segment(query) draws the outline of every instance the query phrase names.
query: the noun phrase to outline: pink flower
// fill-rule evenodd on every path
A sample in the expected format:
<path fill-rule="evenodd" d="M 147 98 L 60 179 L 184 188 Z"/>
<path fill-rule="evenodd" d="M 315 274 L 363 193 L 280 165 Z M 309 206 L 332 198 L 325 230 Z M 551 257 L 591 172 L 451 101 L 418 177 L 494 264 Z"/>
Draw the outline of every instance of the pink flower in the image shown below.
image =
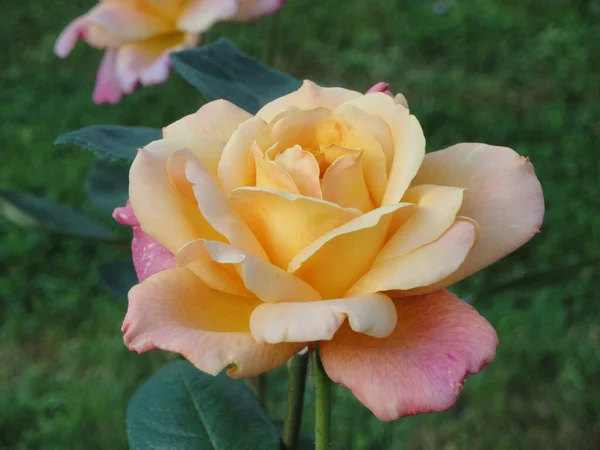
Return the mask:
<path fill-rule="evenodd" d="M 140 0 L 133 2 L 129 0 L 101 0 L 98 5 L 72 22 L 61 34 L 55 43 L 55 53 L 62 58 L 66 57 L 73 49 L 78 40 L 83 40 L 93 47 L 103 49 L 105 53 L 99 68 L 92 100 L 97 103 L 118 103 L 124 94 L 132 93 L 139 83 L 145 86 L 163 83 L 168 78 L 170 67 L 168 54 L 173 51 L 194 47 L 199 43 L 201 35 L 218 21 L 247 21 L 276 12 L 283 4 L 283 0 Z"/>
<path fill-rule="evenodd" d="M 367 93 L 381 92 L 391 97 L 393 97 L 392 93 L 389 89 L 389 84 L 385 82 L 378 82 L 370 88 L 368 89 Z"/>
<path fill-rule="evenodd" d="M 404 106 L 408 109 L 408 102 L 403 94 L 398 94 L 395 96 L 389 89 L 390 87 L 388 83 L 384 82 L 378 82 L 367 90 L 367 94 L 371 93 L 375 93 L 379 92 L 389 96 L 393 98 L 396 103 Z"/>
<path fill-rule="evenodd" d="M 445 289 L 496 261 L 528 242 L 539 230 L 544 214 L 543 193 L 530 161 L 508 148 L 468 142 L 425 154 L 425 139 L 419 123 L 403 104 L 380 92 L 365 94 L 339 88 L 322 88 L 308 81 L 297 91 L 272 101 L 253 116 L 224 100 L 215 101 L 163 129 L 163 138 L 139 150 L 130 171 L 130 199 L 136 216 L 120 220 L 138 228 L 140 242 L 150 236 L 164 249 L 153 263 L 137 258 L 141 282 L 129 292 L 129 307 L 123 326 L 125 344 L 133 351 L 143 352 L 157 348 L 180 353 L 204 372 L 215 375 L 227 367 L 230 377 L 250 377 L 277 367 L 303 348 L 319 342 L 324 369 L 333 380 L 347 387 L 381 420 L 393 420 L 408 414 L 445 410 L 454 404 L 468 375 L 477 373 L 494 359 L 498 338 L 492 326 L 472 307 Z"/>

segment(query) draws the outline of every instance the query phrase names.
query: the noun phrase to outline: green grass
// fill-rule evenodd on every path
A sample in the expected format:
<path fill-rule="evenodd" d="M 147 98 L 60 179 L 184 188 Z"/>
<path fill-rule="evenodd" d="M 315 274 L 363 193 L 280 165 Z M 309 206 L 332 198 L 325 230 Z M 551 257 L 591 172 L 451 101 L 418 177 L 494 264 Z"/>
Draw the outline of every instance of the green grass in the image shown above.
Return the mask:
<path fill-rule="evenodd" d="M 535 269 L 565 265 L 600 256 L 599 218 L 600 74 L 600 2 L 593 0 L 483 0 L 438 2 L 398 0 L 289 0 L 282 17 L 281 50 L 276 65 L 296 76 L 363 90 L 382 78 L 404 94 L 425 129 L 429 151 L 466 140 L 510 146 L 531 158 L 545 191 L 547 214 L 541 234 L 523 249 L 459 287 L 462 293 Z M 109 297 L 98 287 L 94 268 L 121 253 L 120 249 L 22 229 L 0 221 L 0 446 L 7 449 L 125 449 L 124 415 L 128 399 L 138 385 L 171 356 L 159 353 L 142 356 L 130 354 L 122 344 L 120 326 L 127 305 Z M 458 405 L 450 412 L 407 418 L 394 423 L 381 423 L 340 387 L 335 392 L 335 449 L 356 449 L 595 449 L 600 447 L 600 335 L 597 273 L 588 272 L 563 284 L 534 292 L 476 298 L 475 305 L 497 329 L 502 342 L 495 363 L 468 381 Z M 2 55 L 0 61 L 0 187 L 29 190 L 93 213 L 82 189 L 83 179 L 95 156 L 73 148 L 52 148 L 52 139 L 64 132 L 92 124 L 111 123 L 160 127 L 196 109 L 201 102 L 194 90 L 175 74 L 166 85 L 141 90 L 116 106 L 96 106 L 89 100 L 100 53 L 81 45 L 64 63 L 52 55 L 52 43 L 64 25 L 94 2 L 78 0 L 69 2 L 13 1 L 0 4 Z M 261 55 L 268 29 L 263 23 L 220 26 L 210 31 L 209 40 L 224 34 L 250 52 Z M 276 418 L 283 413 L 284 374 L 270 374 L 269 407 Z M 304 431 L 311 430 L 313 391 L 309 387 Z M 443 15 L 433 12 L 434 5 L 451 5 Z"/>

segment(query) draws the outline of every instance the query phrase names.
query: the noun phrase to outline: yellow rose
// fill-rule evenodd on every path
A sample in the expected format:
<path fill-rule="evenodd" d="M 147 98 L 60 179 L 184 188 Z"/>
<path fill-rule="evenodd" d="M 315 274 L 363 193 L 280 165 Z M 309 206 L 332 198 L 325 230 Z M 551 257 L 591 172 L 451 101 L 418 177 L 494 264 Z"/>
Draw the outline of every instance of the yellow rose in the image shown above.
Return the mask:
<path fill-rule="evenodd" d="M 542 191 L 529 160 L 506 148 L 477 144 L 461 144 L 425 155 L 425 140 L 419 123 L 402 102 L 382 93 L 363 94 L 340 88 L 321 88 L 308 80 L 299 90 L 270 102 L 254 116 L 223 100 L 212 102 L 164 129 L 164 138 L 140 150 L 130 170 L 130 201 L 138 221 L 132 222 L 175 256 L 176 267 L 156 272 L 129 292 L 129 308 L 123 327 L 127 347 L 140 353 L 155 348 L 181 353 L 205 373 L 216 374 L 225 368 L 231 377 L 249 377 L 276 368 L 305 346 L 320 342 L 323 364 L 330 378 L 346 386 L 382 420 L 392 420 L 406 414 L 446 409 L 454 403 L 468 373 L 476 373 L 494 358 L 497 339 L 495 331 L 473 308 L 444 289 L 522 246 L 539 230 L 544 211 Z"/>

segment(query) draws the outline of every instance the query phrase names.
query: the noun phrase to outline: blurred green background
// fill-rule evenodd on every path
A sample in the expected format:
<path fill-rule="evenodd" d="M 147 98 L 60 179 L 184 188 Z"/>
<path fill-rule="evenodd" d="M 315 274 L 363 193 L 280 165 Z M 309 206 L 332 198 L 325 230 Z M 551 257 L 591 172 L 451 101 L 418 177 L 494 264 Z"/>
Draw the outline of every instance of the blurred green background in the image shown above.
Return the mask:
<path fill-rule="evenodd" d="M 364 91 L 376 81 L 387 80 L 395 92 L 403 92 L 426 132 L 429 151 L 467 140 L 509 146 L 530 157 L 544 188 L 547 211 L 541 234 L 518 252 L 457 287 L 464 296 L 532 270 L 566 266 L 600 256 L 599 216 L 600 206 L 600 1 L 579 0 L 420 0 L 289 0 L 281 17 L 281 47 L 276 66 L 295 76 Z M 122 343 L 120 327 L 127 305 L 109 296 L 98 285 L 95 270 L 101 262 L 126 254 L 126 249 L 21 228 L 0 220 L 0 449 L 126 449 L 124 420 L 127 401 L 138 385 L 171 356 L 159 353 L 140 356 L 129 353 Z M 394 423 L 380 423 L 343 388 L 335 390 L 335 449 L 600 449 L 600 306 L 598 272 L 590 269 L 558 284 L 535 291 L 473 296 L 475 307 L 497 328 L 501 341 L 496 361 L 477 376 L 470 378 L 456 407 L 449 412 L 405 418 Z M 116 106 L 92 104 L 91 93 L 100 53 L 81 44 L 65 62 L 52 54 L 53 41 L 68 22 L 94 5 L 91 0 L 49 2 L 5 0 L 0 3 L 2 49 L 0 53 L 0 188 L 16 188 L 44 195 L 101 217 L 87 201 L 82 182 L 96 156 L 72 147 L 51 147 L 58 134 L 89 125 L 108 123 L 161 127 L 197 109 L 201 102 L 195 90 L 174 73 L 166 85 L 142 89 Z M 267 34 L 268 18 L 253 24 L 220 25 L 209 31 L 209 41 L 225 35 L 252 54 L 261 55 Z M 269 375 L 269 408 L 274 417 L 282 416 L 285 374 L 281 371 Z M 314 393 L 309 386 L 304 430 L 311 433 Z M 110 225 L 125 238 L 128 230 Z"/>

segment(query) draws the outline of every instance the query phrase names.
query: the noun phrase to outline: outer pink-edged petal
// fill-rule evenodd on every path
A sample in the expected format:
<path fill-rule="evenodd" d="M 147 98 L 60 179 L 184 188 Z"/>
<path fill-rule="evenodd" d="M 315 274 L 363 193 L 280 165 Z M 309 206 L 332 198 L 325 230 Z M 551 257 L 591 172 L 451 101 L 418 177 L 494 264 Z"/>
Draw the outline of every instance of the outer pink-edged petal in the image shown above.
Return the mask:
<path fill-rule="evenodd" d="M 247 21 L 256 19 L 266 15 L 270 15 L 275 13 L 282 7 L 286 0 L 241 0 L 239 8 L 235 16 L 230 19 L 232 21 Z"/>
<path fill-rule="evenodd" d="M 215 375 L 228 366 L 234 365 L 227 373 L 234 378 L 250 377 L 273 369 L 285 363 L 294 354 L 306 344 L 289 344 L 273 345 L 257 343 L 249 333 L 249 316 L 260 300 L 234 296 L 210 289 L 187 268 L 177 268 L 158 273 L 129 291 L 129 308 L 123 324 L 124 340 L 130 350 L 142 353 L 156 348 L 181 354 L 204 372 Z"/>
<path fill-rule="evenodd" d="M 380 338 L 387 336 L 395 329 L 397 317 L 393 301 L 386 295 L 378 293 L 364 296 L 309 302 L 279 303 L 265 303 L 259 306 L 253 311 L 250 322 L 252 336 L 259 342 L 277 343 L 288 342 L 311 342 L 331 339 L 347 318 L 352 331 Z"/>
<path fill-rule="evenodd" d="M 131 205 L 130 200 L 127 200 L 126 205 L 122 207 L 118 207 L 114 210 L 112 215 L 115 220 L 122 225 L 126 225 L 131 227 L 140 226 L 139 222 Z"/>
<path fill-rule="evenodd" d="M 116 65 L 117 49 L 108 49 L 105 52 L 98 71 L 92 99 L 96 103 L 100 104 L 104 103 L 115 104 L 119 102 L 123 96 L 123 92 L 121 88 L 121 84 L 116 73 Z"/>
<path fill-rule="evenodd" d="M 180 14 L 177 23 L 177 28 L 187 32 L 202 33 L 206 31 L 216 23 L 222 21 L 230 19 L 237 13 L 240 0 L 190 0 Z"/>
<path fill-rule="evenodd" d="M 389 128 L 392 137 L 394 149 L 393 160 L 388 179 L 388 184 L 381 204 L 390 204 L 397 203 L 401 198 L 417 173 L 425 155 L 425 140 L 423 132 L 419 123 L 415 116 L 411 115 L 406 107 L 397 103 L 390 97 L 382 93 L 372 93 L 348 102 L 348 104 L 356 107 L 370 114 L 383 120 Z"/>
<path fill-rule="evenodd" d="M 325 298 L 335 298 L 340 297 L 363 275 L 368 271 L 384 243 L 390 227 L 394 221 L 402 222 L 409 218 L 415 209 L 413 204 L 388 205 L 369 212 L 358 217 L 336 228 L 317 239 L 298 253 L 290 263 L 287 269 L 314 287 Z"/>
<path fill-rule="evenodd" d="M 363 96 L 363 94 L 343 88 L 322 88 L 311 81 L 305 80 L 300 89 L 287 95 L 276 99 L 266 105 L 258 111 L 257 116 L 268 122 L 274 119 L 276 116 L 287 108 L 294 107 L 304 110 L 310 110 L 322 107 L 332 110 L 344 102 Z"/>
<path fill-rule="evenodd" d="M 219 141 L 225 144 L 229 141 L 232 135 L 241 124 L 247 120 L 251 119 L 252 115 L 226 100 L 215 100 L 204 105 L 195 113 L 188 115 L 166 127 L 163 130 L 164 137 L 170 137 L 181 138 L 189 141 L 188 148 L 192 148 L 194 142 L 198 137 L 203 138 L 208 137 Z"/>
<path fill-rule="evenodd" d="M 395 301 L 398 321 L 395 331 L 386 338 L 378 339 L 355 333 L 345 327 L 340 330 L 331 341 L 321 343 L 321 357 L 325 370 L 332 380 L 350 389 L 358 399 L 381 420 L 390 421 L 408 415 L 446 410 L 453 406 L 457 399 L 468 374 L 476 374 L 494 359 L 498 340 L 497 335 L 491 325 L 468 304 L 447 291 L 439 291 L 428 295 L 404 298 Z"/>
<path fill-rule="evenodd" d="M 544 215 L 544 201 L 541 185 L 528 158 L 522 157 L 509 148 L 489 146 L 485 144 L 465 143 L 427 154 L 419 171 L 413 182 L 414 186 L 424 184 L 436 184 L 466 188 L 461 209 L 458 214 L 472 218 L 479 224 L 481 232 L 477 245 L 469 255 L 462 266 L 444 282 L 444 286 L 448 286 L 489 265 L 525 244 L 539 231 Z"/>
<path fill-rule="evenodd" d="M 280 302 L 313 301 L 322 299 L 318 292 L 305 282 L 288 272 L 248 253 L 227 244 L 216 241 L 199 240 L 189 243 L 180 250 L 177 255 L 178 265 L 184 265 L 207 257 L 215 264 L 223 268 L 235 269 L 239 275 L 238 279 L 247 289 L 264 302 Z M 204 273 L 195 272 L 203 279 Z"/>
<path fill-rule="evenodd" d="M 375 263 L 366 274 L 361 277 L 344 296 L 362 295 L 375 292 L 393 290 L 406 290 L 414 288 L 428 286 L 438 282 L 457 270 L 463 262 L 475 244 L 477 237 L 477 229 L 476 224 L 470 221 L 458 220 L 439 239 L 412 252 L 402 256 Z"/>
<path fill-rule="evenodd" d="M 72 22 L 62 31 L 57 40 L 54 47 L 55 54 L 61 58 L 64 58 L 69 55 L 75 46 L 78 40 L 84 39 L 88 26 L 85 16 L 81 16 Z"/>
<path fill-rule="evenodd" d="M 131 226 L 133 230 L 132 249 L 132 257 L 138 280 L 141 282 L 155 273 L 175 267 L 175 259 L 174 255 L 141 229 L 134 212 L 128 201 L 126 206 L 116 208 L 113 213 L 113 217 L 120 223 L 126 225 Z"/>
<path fill-rule="evenodd" d="M 214 178 L 198 159 L 189 158 L 186 168 L 187 179 L 193 184 L 193 191 L 198 203 L 198 207 L 207 221 L 234 246 L 261 259 L 268 260 L 265 251 L 248 225 L 236 213 L 229 200 L 219 187 Z"/>

